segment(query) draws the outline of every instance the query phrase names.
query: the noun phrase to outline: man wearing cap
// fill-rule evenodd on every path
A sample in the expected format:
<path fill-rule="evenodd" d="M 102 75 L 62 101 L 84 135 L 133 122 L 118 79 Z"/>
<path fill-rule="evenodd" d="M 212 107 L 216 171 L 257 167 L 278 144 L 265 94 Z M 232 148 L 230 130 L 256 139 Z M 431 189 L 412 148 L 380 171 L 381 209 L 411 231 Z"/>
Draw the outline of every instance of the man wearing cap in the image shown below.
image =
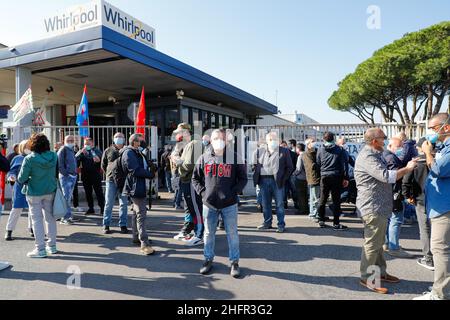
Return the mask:
<path fill-rule="evenodd" d="M 181 123 L 173 133 L 175 136 L 179 134 L 183 135 L 183 140 L 182 144 L 186 144 L 179 158 L 175 156 L 175 161 L 177 165 L 180 178 L 180 188 L 184 197 L 185 207 L 185 223 L 179 234 L 174 237 L 174 239 L 184 241 L 186 245 L 191 246 L 201 245 L 203 242 L 203 235 L 204 229 L 202 211 L 202 201 L 201 196 L 196 193 L 191 182 L 193 173 L 197 159 L 202 155 L 202 145 L 201 141 L 195 140 L 191 141 L 192 137 L 190 132 L 191 128 L 189 124 L 185 123 Z M 195 231 L 194 236 L 190 236 L 192 229 Z"/>

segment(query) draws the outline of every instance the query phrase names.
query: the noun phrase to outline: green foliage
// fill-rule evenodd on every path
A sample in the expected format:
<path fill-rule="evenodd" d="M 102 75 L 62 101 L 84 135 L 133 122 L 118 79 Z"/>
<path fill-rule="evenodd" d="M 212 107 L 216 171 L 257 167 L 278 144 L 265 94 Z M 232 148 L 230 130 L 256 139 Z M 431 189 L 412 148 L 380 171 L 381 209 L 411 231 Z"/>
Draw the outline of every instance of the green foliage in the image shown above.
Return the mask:
<path fill-rule="evenodd" d="M 420 108 L 426 100 L 429 109 L 424 108 L 425 115 L 429 116 L 439 112 L 445 95 L 449 92 L 450 80 L 450 20 L 416 32 L 407 34 L 402 38 L 376 51 L 373 56 L 359 65 L 353 73 L 348 75 L 339 83 L 339 87 L 330 97 L 328 103 L 332 109 L 353 113 L 365 122 L 374 122 L 374 110 L 379 110 L 386 122 L 397 121 L 396 113 L 403 123 L 413 123 L 419 111 L 418 101 L 422 101 Z M 433 102 L 436 102 L 432 111 Z"/>

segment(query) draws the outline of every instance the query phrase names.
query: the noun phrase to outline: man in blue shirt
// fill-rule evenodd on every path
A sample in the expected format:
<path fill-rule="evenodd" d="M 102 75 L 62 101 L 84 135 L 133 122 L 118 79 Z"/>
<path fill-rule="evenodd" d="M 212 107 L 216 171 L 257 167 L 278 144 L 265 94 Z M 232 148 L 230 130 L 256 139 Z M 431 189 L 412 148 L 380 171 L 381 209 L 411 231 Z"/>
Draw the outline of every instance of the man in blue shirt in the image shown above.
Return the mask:
<path fill-rule="evenodd" d="M 430 169 L 430 173 L 425 186 L 426 206 L 427 214 L 431 222 L 431 249 L 434 259 L 435 268 L 434 283 L 432 291 L 419 297 L 415 300 L 450 300 L 450 266 L 449 262 L 450 244 L 450 199 L 448 196 L 450 193 L 450 115 L 446 113 L 440 113 L 429 120 L 428 126 L 434 133 L 427 136 L 428 141 L 424 142 L 422 148 L 426 156 L 426 160 Z M 443 149 L 441 150 L 440 157 L 434 158 L 432 153 L 434 149 L 432 145 L 439 142 L 443 143 Z"/>

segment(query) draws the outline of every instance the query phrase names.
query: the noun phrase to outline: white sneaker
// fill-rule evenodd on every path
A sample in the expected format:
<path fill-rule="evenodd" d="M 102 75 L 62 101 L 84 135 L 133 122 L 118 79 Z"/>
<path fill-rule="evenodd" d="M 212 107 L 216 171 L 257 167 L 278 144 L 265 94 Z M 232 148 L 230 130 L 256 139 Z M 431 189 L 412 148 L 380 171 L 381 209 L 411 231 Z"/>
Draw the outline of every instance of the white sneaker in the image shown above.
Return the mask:
<path fill-rule="evenodd" d="M 432 292 L 425 292 L 422 296 L 414 298 L 412 299 L 415 300 L 443 300 L 438 297 Z"/>
<path fill-rule="evenodd" d="M 203 244 L 203 239 L 198 238 L 198 237 L 195 236 L 193 237 L 188 240 L 183 240 L 184 243 L 188 246 L 195 246 Z"/>
<path fill-rule="evenodd" d="M 64 219 L 61 219 L 60 224 L 63 225 L 73 225 L 73 222 L 71 218 L 67 219 L 68 220 Z"/>
<path fill-rule="evenodd" d="M 8 268 L 9 266 L 10 268 L 10 264 L 8 262 L 0 261 L 0 271 Z"/>
<path fill-rule="evenodd" d="M 39 251 L 39 250 L 36 249 L 32 251 L 28 253 L 27 252 L 27 257 L 32 258 L 47 258 L 47 252 L 44 250 Z"/>
<path fill-rule="evenodd" d="M 184 240 L 187 236 L 185 233 L 181 232 L 180 233 L 173 237 L 173 239 L 178 240 Z"/>
<path fill-rule="evenodd" d="M 47 255 L 53 255 L 58 253 L 57 247 L 56 246 L 52 246 L 50 247 L 46 247 L 46 251 Z"/>

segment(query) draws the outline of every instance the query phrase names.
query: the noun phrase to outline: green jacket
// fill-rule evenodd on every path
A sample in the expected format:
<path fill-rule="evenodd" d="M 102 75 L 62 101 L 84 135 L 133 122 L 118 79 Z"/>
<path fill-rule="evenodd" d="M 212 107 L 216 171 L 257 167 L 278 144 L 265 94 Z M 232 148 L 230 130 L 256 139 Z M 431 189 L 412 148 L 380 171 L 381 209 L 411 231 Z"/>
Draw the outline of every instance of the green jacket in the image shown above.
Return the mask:
<path fill-rule="evenodd" d="M 22 193 L 28 196 L 41 196 L 51 194 L 56 191 L 57 183 L 56 179 L 57 165 L 57 157 L 56 153 L 49 151 L 40 154 L 33 152 L 24 159 L 18 178 L 18 182 L 25 185 L 23 186 Z"/>
<path fill-rule="evenodd" d="M 181 156 L 182 163 L 179 167 L 180 180 L 184 183 L 187 183 L 191 181 L 196 162 L 203 152 L 202 147 L 201 141 L 193 140 L 184 147 L 183 152 Z"/>

